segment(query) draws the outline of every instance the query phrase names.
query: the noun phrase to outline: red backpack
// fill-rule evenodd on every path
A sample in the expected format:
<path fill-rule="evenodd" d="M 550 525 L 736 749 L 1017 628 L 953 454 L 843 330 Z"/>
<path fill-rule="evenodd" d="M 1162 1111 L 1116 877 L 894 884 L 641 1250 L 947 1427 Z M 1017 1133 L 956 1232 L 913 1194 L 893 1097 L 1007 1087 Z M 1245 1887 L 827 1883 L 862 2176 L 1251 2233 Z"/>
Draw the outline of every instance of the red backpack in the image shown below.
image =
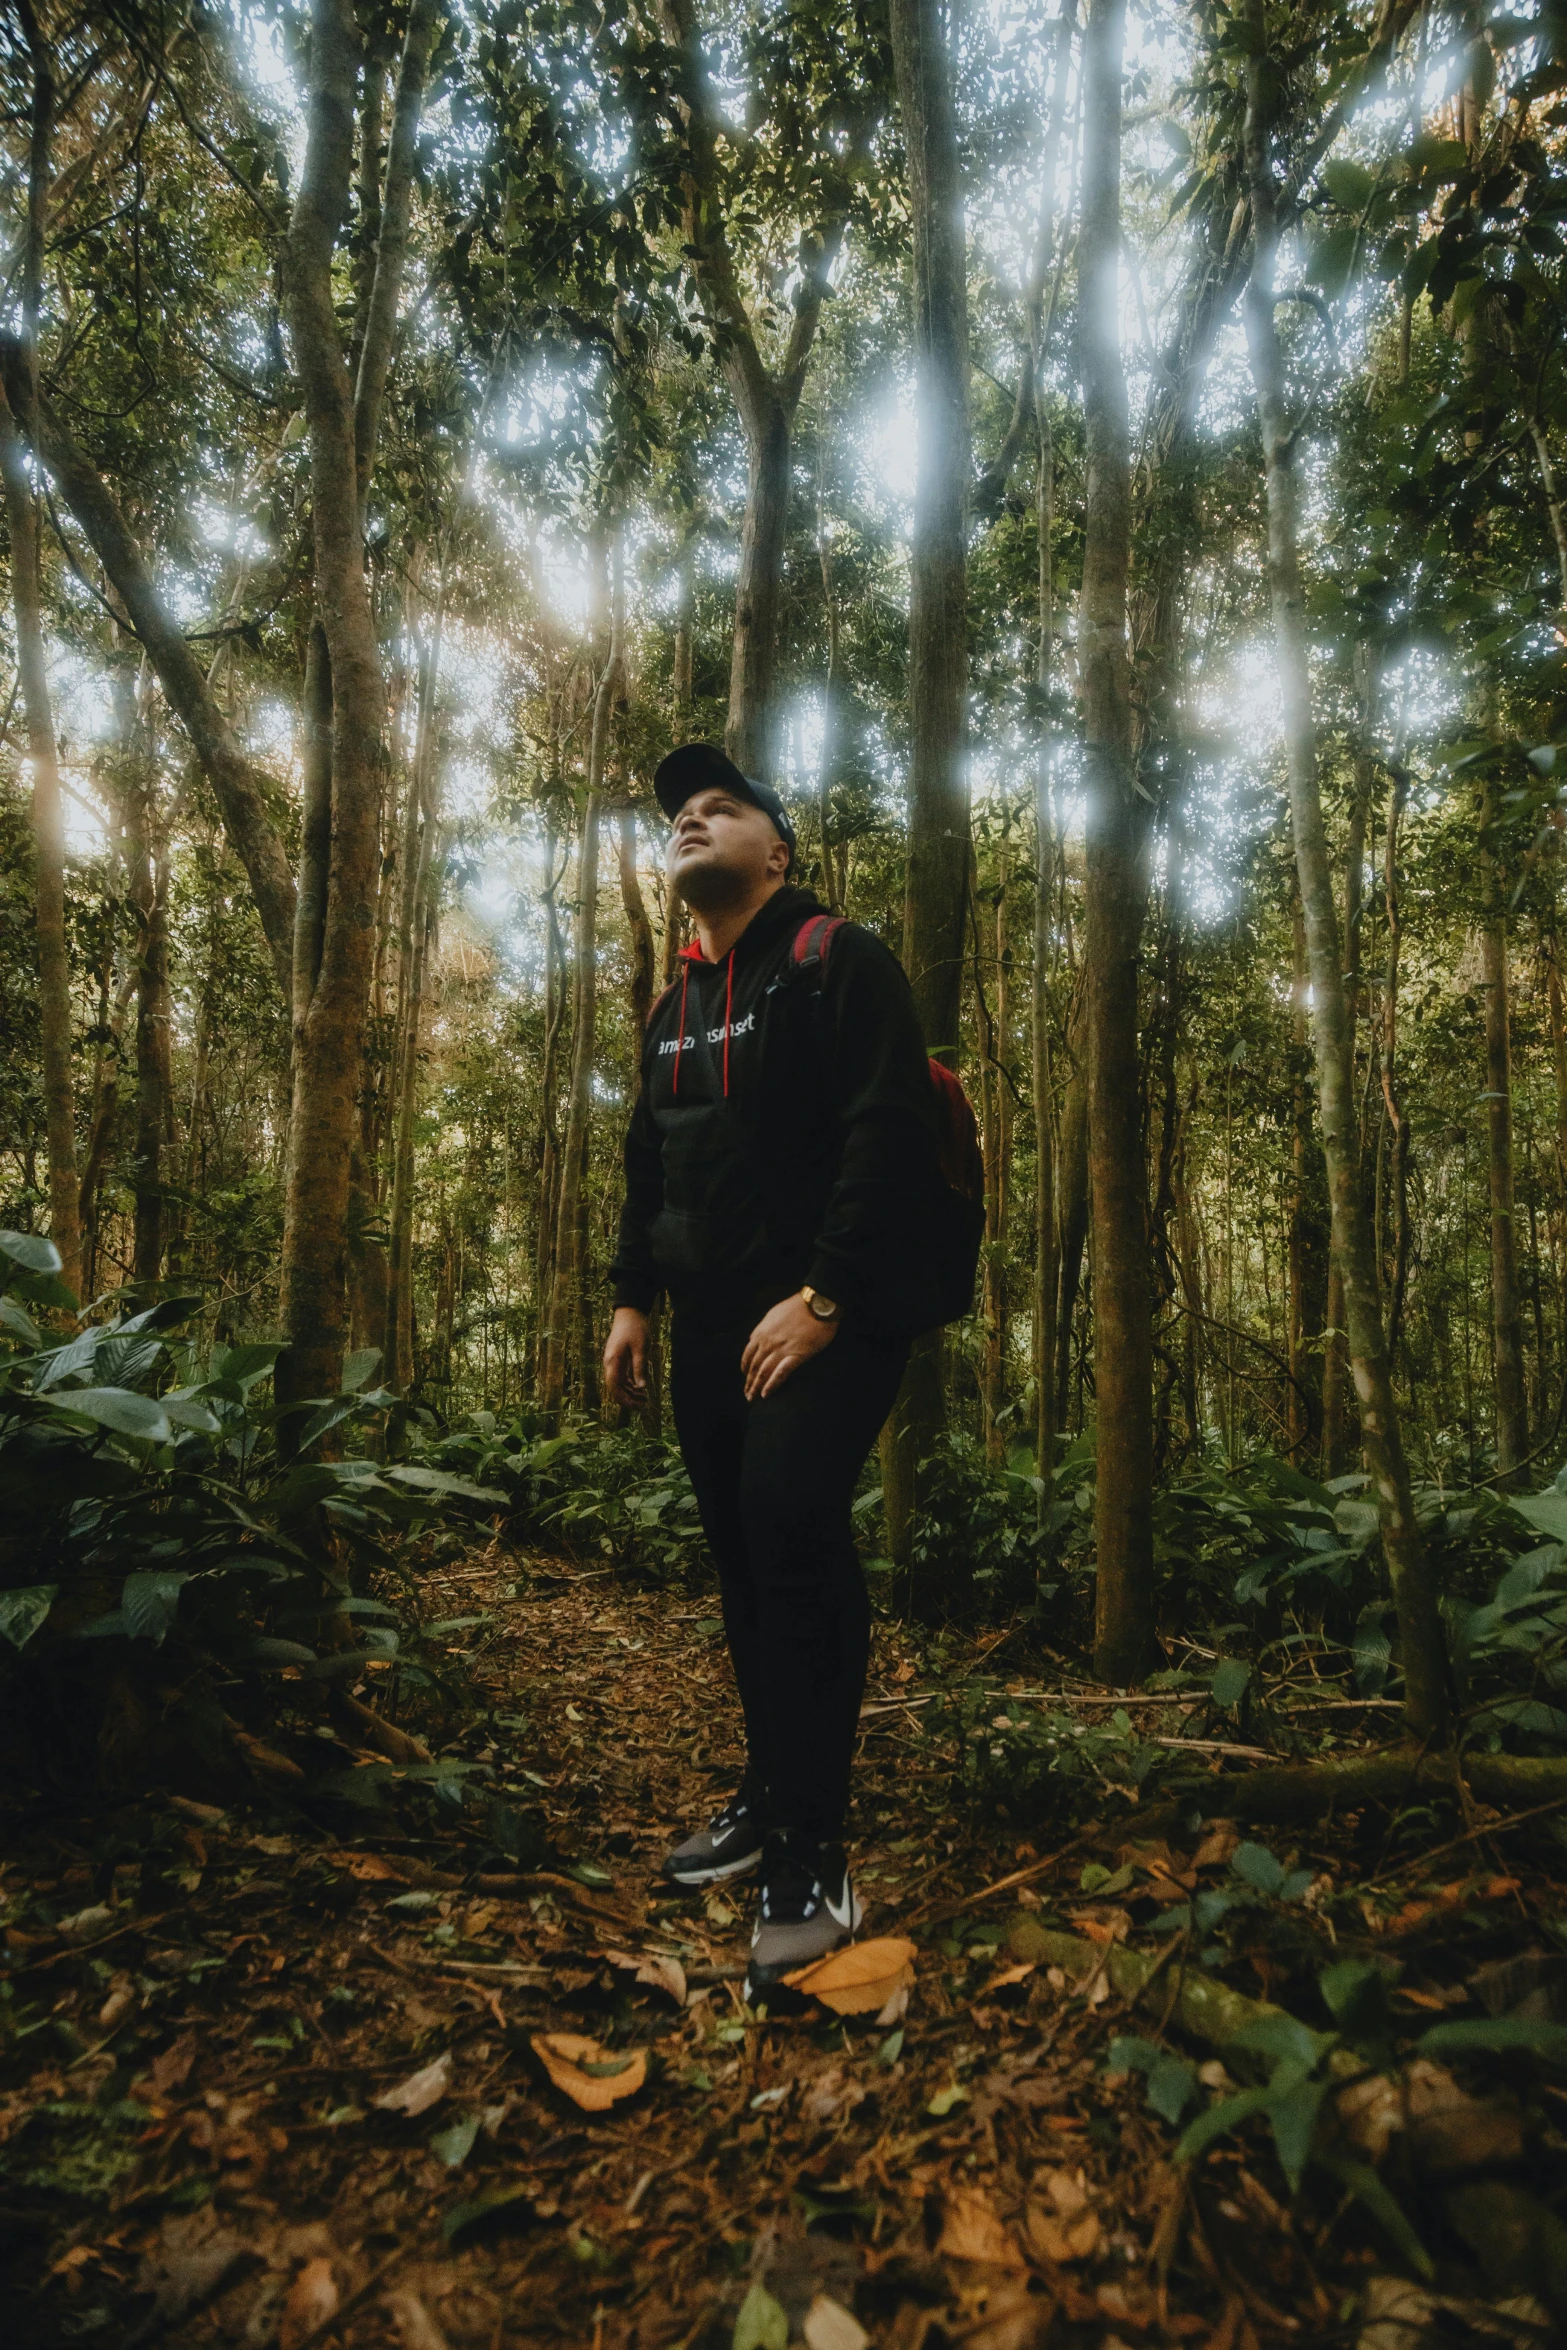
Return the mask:
<path fill-rule="evenodd" d="M 932 1239 L 935 1292 L 927 1328 L 958 1320 L 971 1313 L 985 1223 L 983 1158 L 975 1113 L 957 1075 L 932 1057 L 929 1067 L 937 1114 L 939 1182 Z M 845 926 L 842 917 L 819 915 L 807 918 L 795 936 L 790 956 L 792 970 L 819 989 L 834 936 Z"/>

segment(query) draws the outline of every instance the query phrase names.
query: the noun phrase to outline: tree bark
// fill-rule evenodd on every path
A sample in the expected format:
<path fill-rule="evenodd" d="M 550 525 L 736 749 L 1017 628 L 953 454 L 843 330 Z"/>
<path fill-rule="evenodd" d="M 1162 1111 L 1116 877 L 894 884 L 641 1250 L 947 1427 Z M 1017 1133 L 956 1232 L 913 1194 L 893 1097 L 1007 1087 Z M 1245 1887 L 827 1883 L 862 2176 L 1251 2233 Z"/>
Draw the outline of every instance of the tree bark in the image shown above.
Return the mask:
<path fill-rule="evenodd" d="M 1267 561 L 1297 867 L 1312 987 L 1312 1028 L 1335 1252 L 1342 1280 L 1353 1378 L 1401 1636 L 1406 1718 L 1416 1738 L 1444 1737 L 1448 1720 L 1446 1657 L 1437 1597 L 1419 1530 L 1388 1363 L 1373 1249 L 1357 1165 L 1353 1074 L 1338 923 L 1319 782 L 1299 546 L 1297 436 L 1288 408 L 1284 360 L 1275 315 L 1274 269 L 1279 235 L 1270 110 L 1274 84 L 1267 56 L 1265 0 L 1248 0 L 1252 44 L 1247 63 L 1244 153 L 1252 204 L 1253 269 L 1245 306 L 1247 336 L 1264 448 L 1268 531 Z"/>
<path fill-rule="evenodd" d="M 413 0 L 408 19 L 395 99 L 385 181 L 374 248 L 374 268 L 355 373 L 355 450 L 358 503 L 362 519 L 373 467 L 383 400 L 393 355 L 397 318 L 406 262 L 417 140 L 431 52 L 440 11 L 439 0 Z"/>
<path fill-rule="evenodd" d="M 636 864 L 637 830 L 635 811 L 628 806 L 617 813 L 617 856 L 622 905 L 626 917 L 631 949 L 629 988 L 633 1052 L 633 1092 L 641 1090 L 641 1048 L 655 992 L 654 983 L 655 961 L 654 940 Z"/>
<path fill-rule="evenodd" d="M 718 149 L 719 124 L 695 20 L 694 0 L 659 0 L 659 22 L 680 63 L 680 103 L 687 143 L 684 183 L 685 238 L 697 286 L 747 441 L 748 477 L 737 589 L 725 750 L 743 772 L 769 780 L 775 763 L 773 717 L 784 542 L 791 480 L 791 438 L 833 262 L 842 241 L 845 214 L 839 208 L 800 238 L 797 260 L 801 275 L 788 344 L 780 369 L 770 371 L 762 356 L 728 241 Z"/>
<path fill-rule="evenodd" d="M 278 788 L 247 755 L 213 695 L 202 666 L 155 587 L 141 551 L 104 479 L 46 402 L 40 398 L 31 437 L 35 451 L 93 547 L 139 641 L 146 650 L 170 704 L 187 732 L 216 798 L 229 839 L 245 871 L 286 1003 L 290 1000 L 295 898 L 294 880 L 271 812 Z M 7 390 L 15 384 L 15 345 L 4 355 Z"/>
<path fill-rule="evenodd" d="M 1036 1471 L 1042 1482 L 1041 1508 L 1048 1506 L 1053 1485 L 1056 1438 L 1055 1379 L 1054 1365 L 1058 1250 L 1056 1227 L 1056 1144 L 1050 991 L 1054 944 L 1052 907 L 1055 885 L 1056 848 L 1052 796 L 1053 735 L 1047 712 L 1052 681 L 1054 640 L 1054 449 L 1050 418 L 1041 404 L 1039 415 L 1036 514 L 1038 608 L 1035 680 L 1040 702 L 1040 738 L 1034 765 L 1035 887 L 1030 1032 L 1036 1155 L 1033 1313 Z"/>
<path fill-rule="evenodd" d="M 1511 1485 L 1529 1453 L 1527 1397 L 1516 1236 L 1506 887 L 1495 848 L 1497 813 L 1494 787 L 1487 786 L 1481 813 L 1481 867 L 1484 901 L 1481 937 L 1485 1046 L 1493 1357 L 1496 1395 L 1496 1453 L 1500 1484 Z"/>
<path fill-rule="evenodd" d="M 909 642 L 910 781 L 903 953 L 929 1052 L 953 1067 L 957 1064 L 965 907 L 971 850 L 968 792 L 964 761 L 967 670 L 967 507 L 970 464 L 969 371 L 965 227 L 951 94 L 951 69 L 937 0 L 890 0 L 890 26 L 913 226 L 914 356 L 917 410 L 917 463 L 912 536 Z M 882 1448 L 883 1490 L 891 1557 L 907 1576 L 918 1465 L 931 1452 L 945 1420 L 940 1332 L 918 1339 Z M 928 1616 L 942 1603 L 937 1594 L 906 1586 L 914 1611 Z"/>
<path fill-rule="evenodd" d="M 1408 1197 L 1409 1123 L 1399 1095 L 1398 1050 L 1398 1008 L 1403 930 L 1398 866 L 1399 832 L 1407 779 L 1396 771 L 1390 781 L 1385 818 L 1384 881 L 1386 932 L 1381 1031 L 1381 1081 L 1391 1143 L 1388 1179 L 1393 1221 L 1393 1251 L 1388 1283 L 1387 1323 L 1389 1365 L 1396 1365 L 1403 1318 L 1410 1245 L 1410 1223 Z"/>
<path fill-rule="evenodd" d="M 18 677 L 26 722 L 31 773 L 31 813 L 51 1236 L 61 1257 L 63 1281 L 79 1296 L 82 1276 L 80 1189 L 75 1129 L 71 985 L 66 929 L 64 825 L 57 748 L 43 639 L 40 552 L 36 502 L 21 436 L 32 430 L 37 411 L 38 345 L 56 91 L 52 56 L 30 0 L 23 0 L 19 12 L 33 67 L 26 218 L 23 232 L 21 283 L 23 330 L 6 396 L 0 394 L 0 464 L 9 529 Z"/>
<path fill-rule="evenodd" d="M 82 1278 L 81 1217 L 74 1103 L 71 981 L 66 925 L 64 822 L 57 749 L 42 630 L 37 519 L 24 442 L 8 402 L 0 392 L 0 461 L 9 529 L 12 599 L 30 768 L 35 915 L 38 944 L 40 1035 L 49 1177 L 50 1233 L 62 1259 L 62 1280 L 78 1296 Z"/>
<path fill-rule="evenodd" d="M 540 1400 L 547 1417 L 558 1415 L 565 1397 L 570 1349 L 580 1332 L 586 1272 L 585 1184 L 591 1136 L 592 1086 L 597 1034 L 597 918 L 600 817 L 612 717 L 619 692 L 623 660 L 624 603 L 622 569 L 617 548 L 609 649 L 594 699 L 578 873 L 578 903 L 573 976 L 573 1033 L 566 1120 L 562 1145 L 553 1291 Z"/>
<path fill-rule="evenodd" d="M 444 622 L 445 575 L 443 566 L 429 638 L 420 667 L 414 758 L 405 813 L 399 917 L 399 978 L 393 1178 L 388 1220 L 388 1267 L 384 1348 L 390 1384 L 406 1393 L 414 1377 L 412 1266 L 414 1136 L 423 999 L 433 915 L 431 881 L 439 808 L 439 772 L 436 750 L 435 706 Z"/>
<path fill-rule="evenodd" d="M 1071 1064 L 1062 1111 L 1059 1150 L 1059 1191 L 1058 1214 L 1059 1254 L 1056 1318 L 1056 1418 L 1059 1429 L 1067 1426 L 1074 1318 L 1080 1292 L 1089 1225 L 1088 1060 L 1086 975 L 1079 972 L 1067 1018 L 1066 1045 Z"/>
<path fill-rule="evenodd" d="M 1080 674 L 1090 806 L 1087 849 L 1086 954 L 1089 1022 L 1089 1152 L 1094 1234 L 1096 1436 L 1096 1675 L 1120 1686 L 1139 1678 L 1149 1661 L 1152 1636 L 1152 1343 L 1138 1033 L 1138 960 L 1147 893 L 1147 807 L 1135 788 L 1132 758 L 1133 720 L 1127 622 L 1131 527 L 1130 453 L 1126 387 L 1119 340 L 1121 93 L 1125 0 L 1091 0 L 1084 41 L 1084 171 L 1078 264 L 1087 479 L 1080 641 Z"/>
<path fill-rule="evenodd" d="M 346 210 L 354 152 L 354 96 L 361 45 L 349 0 L 312 0 L 306 158 L 285 253 L 286 310 L 308 425 L 316 605 L 331 678 L 330 845 L 318 972 L 306 1006 L 296 990 L 292 1100 L 280 1306 L 285 1345 L 274 1380 L 283 1407 L 336 1390 L 346 1337 L 348 1211 L 376 907 L 384 759 L 384 689 L 362 550 L 355 406 L 334 305 L 332 255 Z"/>

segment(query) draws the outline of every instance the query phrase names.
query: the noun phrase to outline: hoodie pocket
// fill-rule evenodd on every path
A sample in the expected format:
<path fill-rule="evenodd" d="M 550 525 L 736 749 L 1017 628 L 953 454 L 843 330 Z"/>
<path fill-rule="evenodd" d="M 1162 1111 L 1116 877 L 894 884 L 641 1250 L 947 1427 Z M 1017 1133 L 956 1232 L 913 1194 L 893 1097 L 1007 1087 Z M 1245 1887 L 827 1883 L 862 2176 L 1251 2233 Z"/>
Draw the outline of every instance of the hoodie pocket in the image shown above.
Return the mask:
<path fill-rule="evenodd" d="M 657 1270 L 667 1279 L 688 1280 L 700 1277 L 709 1270 L 710 1252 L 707 1216 L 665 1207 L 655 1216 L 649 1228 L 649 1237 Z"/>

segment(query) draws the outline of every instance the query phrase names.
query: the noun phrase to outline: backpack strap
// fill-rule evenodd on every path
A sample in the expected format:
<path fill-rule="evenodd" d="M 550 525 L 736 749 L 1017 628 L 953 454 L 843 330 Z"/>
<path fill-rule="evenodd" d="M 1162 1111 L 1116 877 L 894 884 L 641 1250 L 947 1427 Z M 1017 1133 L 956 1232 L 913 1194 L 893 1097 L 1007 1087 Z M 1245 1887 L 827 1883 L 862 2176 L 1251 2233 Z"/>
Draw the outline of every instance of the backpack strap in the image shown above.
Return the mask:
<path fill-rule="evenodd" d="M 791 948 L 790 965 L 795 973 L 808 975 L 818 986 L 824 974 L 833 938 L 845 926 L 843 918 L 827 914 L 818 914 L 807 919 L 797 932 Z"/>

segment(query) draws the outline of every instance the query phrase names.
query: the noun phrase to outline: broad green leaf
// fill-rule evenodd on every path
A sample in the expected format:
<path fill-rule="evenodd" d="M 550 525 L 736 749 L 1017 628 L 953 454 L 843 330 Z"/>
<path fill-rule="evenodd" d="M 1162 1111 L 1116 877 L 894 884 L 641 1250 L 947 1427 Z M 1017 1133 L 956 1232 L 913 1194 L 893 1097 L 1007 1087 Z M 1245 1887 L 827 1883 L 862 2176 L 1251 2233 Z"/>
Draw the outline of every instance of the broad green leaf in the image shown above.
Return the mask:
<path fill-rule="evenodd" d="M 1241 1660 L 1226 1657 L 1220 1661 L 1211 1678 L 1210 1689 L 1214 1702 L 1224 1711 L 1231 1711 L 1238 1705 L 1251 1679 L 1251 1666 Z"/>
<path fill-rule="evenodd" d="M 1554 1541 L 1567 1541 L 1567 1495 L 1551 1487 L 1537 1494 L 1511 1497 L 1511 1508 L 1530 1525 Z"/>
<path fill-rule="evenodd" d="M 169 1442 L 172 1433 L 169 1421 L 159 1402 L 132 1390 L 113 1387 L 72 1389 L 51 1399 L 55 1410 L 81 1416 L 119 1434 L 149 1442 Z"/>
<path fill-rule="evenodd" d="M 252 1342 L 215 1351 L 210 1367 L 210 1379 L 244 1389 L 269 1373 L 282 1349 L 280 1342 Z"/>
<path fill-rule="evenodd" d="M 365 1348 L 350 1354 L 345 1361 L 340 1384 L 344 1393 L 355 1393 L 364 1387 L 381 1362 L 382 1350 L 378 1348 Z"/>
<path fill-rule="evenodd" d="M 62 1271 L 62 1257 L 52 1241 L 42 1236 L 29 1235 L 9 1230 L 0 1230 L 0 1251 L 30 1274 L 57 1275 Z"/>
<path fill-rule="evenodd" d="M 1370 201 L 1375 185 L 1373 174 L 1363 166 L 1347 159 L 1335 159 L 1323 164 L 1321 177 L 1335 205 L 1346 212 L 1361 213 Z"/>
<path fill-rule="evenodd" d="M 1292 2191 L 1298 2191 L 1311 2152 L 1322 2102 L 1328 2091 L 1329 2083 L 1307 2079 L 1271 2098 L 1268 2112 L 1278 2158 Z"/>
<path fill-rule="evenodd" d="M 0 1296 L 0 1328 L 8 1331 L 28 1345 L 35 1347 L 41 1344 L 41 1335 L 36 1326 L 16 1302 L 8 1296 Z"/>
<path fill-rule="evenodd" d="M 1540 2018 L 1502 2017 L 1440 2023 L 1423 2034 L 1418 2044 L 1420 2054 L 1434 2058 L 1489 2053 L 1524 2052 L 1552 2064 L 1567 2067 L 1567 2025 Z"/>
<path fill-rule="evenodd" d="M 1220 2101 L 1195 2118 L 1187 2127 L 1175 2148 L 1175 2159 L 1182 2162 L 1191 2162 L 1212 2143 L 1267 2107 L 1269 2093 L 1263 2089 L 1251 2089 Z"/>
<path fill-rule="evenodd" d="M 1178 2125 L 1183 2114 L 1197 2093 L 1198 2084 L 1195 2069 L 1177 2057 L 1165 2053 L 1148 2074 L 1147 2101 L 1150 2108 L 1173 2127 Z"/>
<path fill-rule="evenodd" d="M 1243 1842 L 1231 1858 L 1230 1865 L 1232 1872 L 1255 1890 L 1266 1895 L 1276 1896 L 1284 1881 L 1284 1871 L 1281 1863 L 1267 1847 L 1255 1842 Z"/>
<path fill-rule="evenodd" d="M 220 1433 L 221 1423 L 207 1405 L 188 1392 L 167 1393 L 159 1399 L 171 1424 L 201 1433 L 210 1435 Z"/>
<path fill-rule="evenodd" d="M 1238 2033 L 1230 2044 L 1235 2048 L 1264 2056 L 1275 2064 L 1293 2064 L 1309 2070 L 1333 2044 L 1332 2036 L 1317 2033 L 1294 2016 L 1281 2012 L 1257 2018 Z"/>
<path fill-rule="evenodd" d="M 1139 2036 L 1118 2036 L 1112 2040 L 1105 2068 L 1108 2075 L 1125 2074 L 1132 2071 L 1149 2072 L 1163 2060 L 1165 2052 L 1155 2044 Z"/>
<path fill-rule="evenodd" d="M 151 1639 L 155 1645 L 161 1645 L 176 1618 L 180 1592 L 191 1579 L 189 1572 L 159 1570 L 133 1573 L 126 1578 L 121 1595 L 121 1611 L 126 1632 L 132 1639 Z"/>
<path fill-rule="evenodd" d="M 1436 2273 L 1429 2255 L 1403 2210 L 1374 2169 L 1367 2165 L 1327 2153 L 1317 2157 L 1322 2167 L 1361 2202 L 1380 2227 L 1395 2251 L 1423 2278 L 1430 2281 Z"/>
<path fill-rule="evenodd" d="M 45 1621 L 60 1586 L 51 1583 L 14 1588 L 0 1593 L 0 1634 L 18 1650 L 23 1649 Z"/>
<path fill-rule="evenodd" d="M 503 1508 L 510 1506 L 510 1496 L 500 1491 L 445 1472 L 409 1465 L 397 1465 L 382 1472 L 387 1482 L 399 1484 L 417 1491 L 444 1496 L 468 1499 Z"/>

